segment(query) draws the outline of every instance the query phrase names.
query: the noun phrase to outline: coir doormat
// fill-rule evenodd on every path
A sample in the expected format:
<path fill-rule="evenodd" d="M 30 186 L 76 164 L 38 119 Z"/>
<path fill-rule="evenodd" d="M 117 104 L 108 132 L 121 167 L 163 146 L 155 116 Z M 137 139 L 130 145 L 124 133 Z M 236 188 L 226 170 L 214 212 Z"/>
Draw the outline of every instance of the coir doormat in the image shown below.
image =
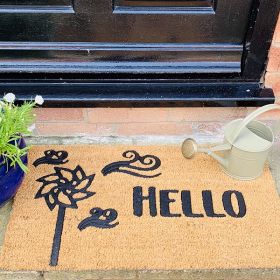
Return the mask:
<path fill-rule="evenodd" d="M 271 268 L 280 267 L 280 203 L 271 174 L 267 168 L 263 176 L 256 180 L 248 182 L 237 181 L 225 175 L 215 161 L 204 155 L 198 155 L 192 160 L 183 159 L 179 146 L 132 146 L 85 146 L 45 146 L 35 147 L 30 151 L 29 162 L 30 171 L 16 197 L 6 235 L 0 263 L 0 268 L 12 270 L 79 270 L 102 269 L 180 269 L 245 268 Z"/>

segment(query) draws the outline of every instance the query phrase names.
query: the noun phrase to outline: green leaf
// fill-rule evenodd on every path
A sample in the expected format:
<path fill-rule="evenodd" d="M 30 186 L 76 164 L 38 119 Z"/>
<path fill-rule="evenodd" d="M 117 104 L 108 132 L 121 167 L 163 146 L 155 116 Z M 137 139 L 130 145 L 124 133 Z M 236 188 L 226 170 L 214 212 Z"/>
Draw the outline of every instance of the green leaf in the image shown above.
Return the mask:
<path fill-rule="evenodd" d="M 0 106 L 0 153 L 3 157 L 3 160 L 0 165 L 6 164 L 13 168 L 17 163 L 21 167 L 24 172 L 27 172 L 27 167 L 22 163 L 21 157 L 25 155 L 30 147 L 28 147 L 21 149 L 17 145 L 13 144 L 18 141 L 24 135 L 31 135 L 30 131 L 27 130 L 34 122 L 33 108 L 35 107 L 35 102 L 31 101 L 32 102 L 26 101 L 20 106 L 14 104 L 1 101 Z"/>

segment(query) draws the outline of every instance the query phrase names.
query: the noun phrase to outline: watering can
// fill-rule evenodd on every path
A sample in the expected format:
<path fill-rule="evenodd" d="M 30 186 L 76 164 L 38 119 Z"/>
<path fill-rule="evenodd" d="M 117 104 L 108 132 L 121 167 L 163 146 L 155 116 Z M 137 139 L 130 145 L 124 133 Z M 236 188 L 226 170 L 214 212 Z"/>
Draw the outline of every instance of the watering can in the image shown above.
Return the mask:
<path fill-rule="evenodd" d="M 227 124 L 225 128 L 224 143 L 210 148 L 199 148 L 195 140 L 190 138 L 185 140 L 182 146 L 182 152 L 185 157 L 189 159 L 193 157 L 196 152 L 202 152 L 209 155 L 219 162 L 226 174 L 237 179 L 244 180 L 251 180 L 256 178 L 262 174 L 266 160 L 267 160 L 268 154 L 274 142 L 274 135 L 271 128 L 259 121 L 255 120 L 257 117 L 265 112 L 278 109 L 280 110 L 280 105 L 272 104 L 261 107 L 247 116 L 246 118 L 234 120 Z M 219 155 L 215 152 L 222 152 L 224 155 Z"/>

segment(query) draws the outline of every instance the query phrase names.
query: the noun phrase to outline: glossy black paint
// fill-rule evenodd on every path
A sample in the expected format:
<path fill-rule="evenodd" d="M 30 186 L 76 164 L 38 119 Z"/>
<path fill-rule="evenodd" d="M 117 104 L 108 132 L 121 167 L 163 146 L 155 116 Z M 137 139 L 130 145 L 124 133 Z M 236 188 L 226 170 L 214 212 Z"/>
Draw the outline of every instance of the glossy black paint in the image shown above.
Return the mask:
<path fill-rule="evenodd" d="M 280 9 L 280 0 L 256 0 L 252 8 L 252 15 L 250 20 L 246 38 L 244 44 L 244 50 L 242 62 L 242 77 L 245 79 L 250 79 L 259 80 L 263 74 L 267 58 L 274 32 Z"/>
<path fill-rule="evenodd" d="M 181 0 L 177 1 L 157 0 L 142 1 L 136 0 L 79 0 L 17 1 L 0 0 L 0 71 L 6 73 L 10 72 L 41 73 L 211 73 L 240 73 L 244 39 L 247 31 L 247 26 L 253 0 L 225 0 L 221 1 L 203 0 Z M 123 14 L 120 9 L 127 9 Z"/>
<path fill-rule="evenodd" d="M 148 14 L 171 13 L 176 13 L 187 14 L 196 13 L 215 14 L 215 10 L 217 6 L 217 0 L 203 0 L 193 1 L 189 0 L 169 1 L 160 0 L 162 1 L 155 0 L 141 1 L 133 0 L 135 1 L 127 0 L 114 0 L 114 13 L 121 13 Z"/>
<path fill-rule="evenodd" d="M 260 79 L 264 71 L 267 55 L 280 6 L 280 0 L 193 0 L 163 1 L 155 0 L 146 1 L 138 0 L 47 0 L 26 0 L 18 1 L 0 0 L 0 79 L 0 88 L 3 92 L 14 91 L 22 98 L 41 93 L 46 96 L 48 106 L 75 106 L 79 104 L 85 106 L 156 106 L 174 105 L 179 106 L 238 106 L 245 103 L 253 106 L 273 102 L 274 98 L 271 90 L 262 90 Z M 250 85 L 250 92 L 245 91 Z"/>
<path fill-rule="evenodd" d="M 77 82 L 69 81 L 59 82 L 55 81 L 17 82 L 5 82 L 0 83 L 0 91 L 5 92 L 14 92 L 20 100 L 30 99 L 37 94 L 42 94 L 46 101 L 45 106 L 56 107 L 64 106 L 65 107 L 89 107 L 93 106 L 108 107 L 144 107 L 167 106 L 193 106 L 197 107 L 204 106 L 221 106 L 225 107 L 230 106 L 260 106 L 274 102 L 274 95 L 272 89 L 261 89 L 258 83 L 250 82 L 227 82 L 221 81 L 217 83 L 210 82 L 204 83 L 195 82 L 191 83 L 183 80 L 164 80 L 156 82 L 152 80 L 139 81 L 123 80 L 92 80 L 86 82 L 82 80 Z"/>

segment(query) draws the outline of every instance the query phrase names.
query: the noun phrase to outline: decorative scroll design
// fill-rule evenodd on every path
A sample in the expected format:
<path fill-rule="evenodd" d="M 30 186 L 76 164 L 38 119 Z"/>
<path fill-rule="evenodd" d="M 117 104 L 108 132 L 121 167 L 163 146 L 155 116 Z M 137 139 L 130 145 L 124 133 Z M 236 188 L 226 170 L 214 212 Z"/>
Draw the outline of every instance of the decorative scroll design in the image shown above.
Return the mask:
<path fill-rule="evenodd" d="M 78 209 L 77 202 L 88 198 L 94 195 L 96 193 L 88 190 L 94 180 L 95 174 L 87 176 L 82 168 L 79 165 L 73 170 L 66 168 L 54 167 L 55 172 L 37 179 L 38 182 L 42 183 L 42 185 L 36 194 L 34 199 L 44 198 L 46 203 L 48 207 L 51 211 L 58 205 L 58 212 L 56 225 L 54 237 L 50 262 L 50 266 L 57 266 L 61 242 L 61 236 L 62 234 L 66 208 Z"/>
<path fill-rule="evenodd" d="M 140 156 L 139 153 L 133 150 L 131 150 L 123 153 L 123 157 L 128 159 L 130 160 L 123 161 L 119 161 L 109 164 L 103 168 L 101 172 L 105 176 L 109 175 L 108 174 L 116 172 L 125 173 L 133 176 L 145 178 L 152 178 L 157 177 L 161 175 L 161 173 L 151 174 L 153 175 L 147 174 L 142 174 L 158 169 L 161 165 L 161 160 L 157 157 L 153 155 L 150 155 Z M 133 164 L 137 164 L 138 165 L 133 165 Z"/>
<path fill-rule="evenodd" d="M 68 152 L 66 151 L 59 151 L 51 150 L 47 150 L 44 152 L 44 156 L 34 161 L 33 165 L 36 167 L 42 164 L 59 165 L 67 163 L 70 160 L 67 160 L 68 154 Z"/>
<path fill-rule="evenodd" d="M 113 223 L 112 225 L 112 221 L 113 222 L 117 219 L 118 215 L 117 211 L 114 209 L 106 209 L 104 210 L 100 208 L 96 207 L 97 208 L 92 208 L 90 211 L 91 216 L 87 218 L 86 218 L 78 225 L 78 229 L 81 231 L 87 228 L 88 227 L 93 227 L 105 229 L 108 229 L 116 227 L 119 223 L 120 222 Z"/>

